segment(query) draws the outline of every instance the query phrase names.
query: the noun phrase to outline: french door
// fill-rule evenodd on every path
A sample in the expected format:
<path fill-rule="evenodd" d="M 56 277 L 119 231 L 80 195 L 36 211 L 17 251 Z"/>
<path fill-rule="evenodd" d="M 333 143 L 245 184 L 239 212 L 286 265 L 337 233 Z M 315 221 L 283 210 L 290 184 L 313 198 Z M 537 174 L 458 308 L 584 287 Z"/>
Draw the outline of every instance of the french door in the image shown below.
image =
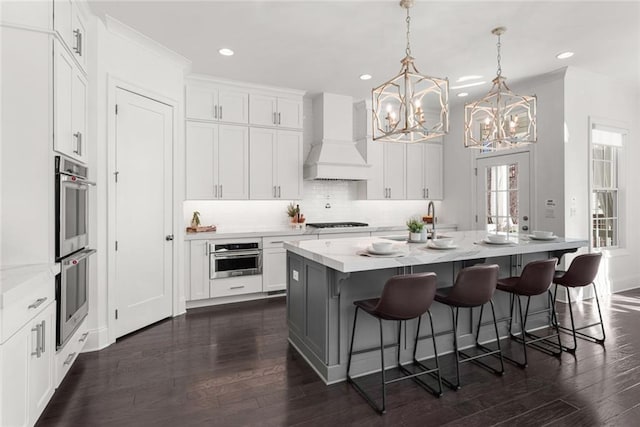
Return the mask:
<path fill-rule="evenodd" d="M 528 232 L 530 225 L 530 175 L 529 152 L 519 152 L 521 153 L 476 158 L 476 198 L 477 202 L 475 219 L 476 229 L 485 231 L 489 233 L 508 233 Z"/>

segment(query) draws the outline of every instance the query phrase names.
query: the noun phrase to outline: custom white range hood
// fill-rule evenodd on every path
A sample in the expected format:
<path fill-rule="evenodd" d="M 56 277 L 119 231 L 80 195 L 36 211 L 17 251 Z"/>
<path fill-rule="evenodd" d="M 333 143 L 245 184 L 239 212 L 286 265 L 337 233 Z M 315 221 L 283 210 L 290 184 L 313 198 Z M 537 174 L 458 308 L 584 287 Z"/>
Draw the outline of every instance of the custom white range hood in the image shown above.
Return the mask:
<path fill-rule="evenodd" d="M 314 135 L 311 150 L 304 166 L 304 179 L 315 180 L 368 180 L 370 167 L 356 148 L 356 144 L 353 140 L 353 98 L 346 96 L 327 93 L 322 93 L 313 99 L 313 113 Z"/>

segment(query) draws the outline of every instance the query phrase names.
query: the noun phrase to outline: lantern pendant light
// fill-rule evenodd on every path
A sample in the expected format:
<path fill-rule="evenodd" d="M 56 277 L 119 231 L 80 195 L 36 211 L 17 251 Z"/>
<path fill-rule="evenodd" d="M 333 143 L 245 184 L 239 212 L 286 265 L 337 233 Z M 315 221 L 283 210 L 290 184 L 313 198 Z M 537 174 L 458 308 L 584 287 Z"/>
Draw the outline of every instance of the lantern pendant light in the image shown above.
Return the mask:
<path fill-rule="evenodd" d="M 490 32 L 498 37 L 497 48 L 497 75 L 493 82 L 493 86 L 487 95 L 476 101 L 465 104 L 464 142 L 466 148 L 476 148 L 486 151 L 494 151 L 512 148 L 537 142 L 536 107 L 536 96 L 520 95 L 514 94 L 506 84 L 506 77 L 502 77 L 501 60 L 501 36 L 506 31 L 506 27 L 497 27 Z"/>
<path fill-rule="evenodd" d="M 401 61 L 402 66 L 399 74 L 381 85 L 372 90 L 373 126 L 373 141 L 411 143 L 425 141 L 442 136 L 448 132 L 449 122 L 449 114 L 448 97 L 449 87 L 448 80 L 421 75 L 415 66 L 414 59 L 411 55 L 410 38 L 410 24 L 411 20 L 409 10 L 413 5 L 414 0 L 400 0 L 400 6 L 406 9 L 406 55 Z"/>

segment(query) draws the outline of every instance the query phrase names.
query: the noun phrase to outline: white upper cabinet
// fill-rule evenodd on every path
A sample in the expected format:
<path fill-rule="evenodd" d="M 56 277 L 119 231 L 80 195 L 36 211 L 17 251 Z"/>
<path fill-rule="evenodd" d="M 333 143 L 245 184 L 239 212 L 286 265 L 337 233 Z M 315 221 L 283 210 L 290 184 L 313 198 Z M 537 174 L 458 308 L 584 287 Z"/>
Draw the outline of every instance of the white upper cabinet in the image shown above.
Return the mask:
<path fill-rule="evenodd" d="M 87 140 L 86 136 L 87 118 L 87 82 L 85 77 L 75 65 L 70 55 L 57 41 L 54 50 L 54 79 L 55 85 L 54 96 L 55 100 L 54 117 L 54 149 L 59 152 L 82 162 L 87 162 Z"/>
<path fill-rule="evenodd" d="M 186 113 L 187 119 L 198 120 L 204 120 L 231 123 L 244 124 L 248 124 L 248 110 L 249 96 L 247 91 L 240 89 L 220 87 L 216 85 L 189 83 L 186 89 Z"/>
<path fill-rule="evenodd" d="M 443 190 L 442 145 L 438 143 L 418 143 L 407 145 L 406 173 L 407 189 L 407 199 L 426 199 L 441 200 L 443 197 Z"/>
<path fill-rule="evenodd" d="M 281 97 L 256 93 L 250 93 L 250 124 L 256 126 L 281 127 L 281 128 L 302 129 L 303 125 L 303 106 L 302 97 Z"/>
<path fill-rule="evenodd" d="M 200 122 L 187 122 L 186 131 L 186 199 L 248 199 L 249 189 L 248 128 L 244 126 L 222 125 Z"/>
<path fill-rule="evenodd" d="M 250 133 L 250 199 L 300 199 L 302 191 L 302 173 L 303 167 L 302 148 L 302 132 L 286 131 L 262 128 L 251 128 Z"/>
<path fill-rule="evenodd" d="M 405 166 L 406 148 L 405 144 L 377 142 L 367 141 L 367 163 L 371 165 L 370 179 L 361 183 L 360 197 L 371 200 L 386 199 L 401 200 L 406 198 L 405 179 Z"/>
<path fill-rule="evenodd" d="M 87 57 L 86 53 L 87 41 L 87 25 L 85 16 L 77 2 L 69 0 L 54 0 L 54 9 L 53 16 L 54 28 L 63 43 L 73 55 L 82 70 L 86 71 Z"/>

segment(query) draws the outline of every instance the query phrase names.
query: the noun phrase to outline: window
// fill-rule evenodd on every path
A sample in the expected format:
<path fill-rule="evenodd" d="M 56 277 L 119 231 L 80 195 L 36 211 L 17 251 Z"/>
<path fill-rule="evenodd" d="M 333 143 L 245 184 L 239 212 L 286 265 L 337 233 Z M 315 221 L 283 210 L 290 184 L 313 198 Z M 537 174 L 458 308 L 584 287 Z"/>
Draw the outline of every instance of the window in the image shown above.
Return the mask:
<path fill-rule="evenodd" d="M 619 230 L 620 226 L 619 217 L 619 182 L 618 177 L 619 161 L 626 131 L 609 127 L 593 124 L 591 131 L 591 204 L 592 226 L 592 247 L 597 248 L 615 247 L 619 246 Z"/>

